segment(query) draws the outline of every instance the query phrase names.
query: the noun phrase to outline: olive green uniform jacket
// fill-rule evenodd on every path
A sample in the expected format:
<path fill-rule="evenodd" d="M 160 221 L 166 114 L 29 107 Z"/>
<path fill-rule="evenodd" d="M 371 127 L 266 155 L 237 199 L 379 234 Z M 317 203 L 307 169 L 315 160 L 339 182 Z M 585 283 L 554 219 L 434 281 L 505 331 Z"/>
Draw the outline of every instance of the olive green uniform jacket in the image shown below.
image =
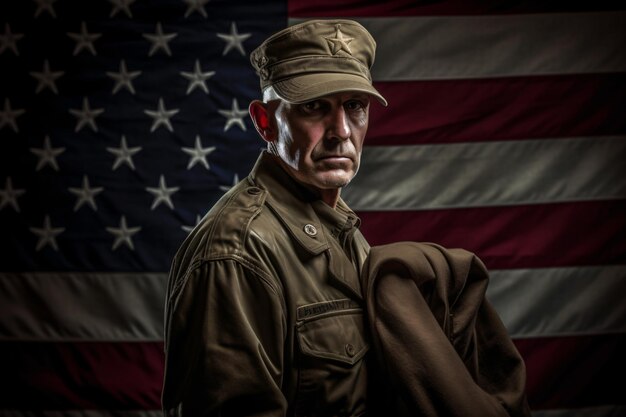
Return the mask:
<path fill-rule="evenodd" d="M 370 248 L 357 228 L 359 220 L 341 199 L 335 210 L 313 197 L 293 180 L 264 152 L 248 177 L 223 196 L 185 240 L 174 259 L 170 273 L 167 294 L 165 320 L 165 338 L 166 360 L 162 404 L 166 416 L 358 416 L 365 412 L 367 371 L 364 359 L 368 346 L 364 325 L 363 305 L 359 272 Z"/>

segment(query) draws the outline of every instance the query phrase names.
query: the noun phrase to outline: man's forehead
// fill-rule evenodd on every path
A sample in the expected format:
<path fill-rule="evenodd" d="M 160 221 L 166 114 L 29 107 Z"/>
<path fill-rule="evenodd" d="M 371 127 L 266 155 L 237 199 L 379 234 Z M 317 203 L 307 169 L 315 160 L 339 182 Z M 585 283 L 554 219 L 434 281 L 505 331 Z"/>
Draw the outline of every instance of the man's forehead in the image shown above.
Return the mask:
<path fill-rule="evenodd" d="M 357 100 L 369 102 L 371 97 L 369 93 L 357 90 L 351 90 L 335 92 L 325 95 L 313 98 L 310 100 L 302 102 L 292 102 L 278 95 L 277 92 L 270 87 L 264 91 L 263 101 L 267 103 L 271 101 L 279 101 L 289 105 L 295 105 L 322 100 L 331 101 L 336 101 Z"/>
<path fill-rule="evenodd" d="M 294 103 L 283 100 L 284 102 L 289 104 L 293 106 L 296 106 L 301 104 L 310 103 L 318 101 L 327 102 L 336 102 L 341 103 L 352 100 L 357 100 L 369 103 L 371 95 L 360 91 L 344 91 L 342 92 L 337 92 L 317 97 L 307 101 Z"/>
<path fill-rule="evenodd" d="M 322 96 L 315 99 L 309 101 L 322 100 L 335 100 L 340 99 L 338 100 L 354 99 L 369 100 L 370 96 L 369 94 L 359 91 L 345 91 L 341 92 L 337 92 Z"/>

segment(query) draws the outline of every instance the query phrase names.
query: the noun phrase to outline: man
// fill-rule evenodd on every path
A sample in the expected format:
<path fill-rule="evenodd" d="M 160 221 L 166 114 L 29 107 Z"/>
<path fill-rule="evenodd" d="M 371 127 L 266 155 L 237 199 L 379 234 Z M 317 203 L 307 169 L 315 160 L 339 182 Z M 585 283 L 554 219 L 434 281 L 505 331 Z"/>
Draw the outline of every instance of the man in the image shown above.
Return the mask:
<path fill-rule="evenodd" d="M 364 357 L 369 347 L 365 326 L 359 272 L 370 248 L 358 229 L 359 219 L 340 198 L 340 191 L 357 173 L 368 122 L 371 97 L 386 105 L 385 99 L 373 88 L 369 70 L 374 60 L 375 41 L 359 23 L 346 20 L 314 21 L 297 24 L 272 36 L 251 54 L 251 60 L 260 77 L 264 100 L 251 102 L 249 111 L 257 131 L 267 143 L 267 151 L 261 155 L 249 176 L 225 194 L 184 242 L 174 260 L 170 274 L 166 308 L 166 366 L 162 405 L 167 416 L 275 416 L 296 415 L 319 416 L 357 416 L 366 413 L 367 368 Z"/>
<path fill-rule="evenodd" d="M 258 132 L 268 145 L 247 177 L 222 197 L 183 243 L 174 260 L 170 274 L 166 308 L 166 366 L 162 402 L 166 416 L 478 416 L 529 416 L 524 392 L 524 367 L 496 313 L 484 300 L 487 276 L 481 261 L 468 252 L 415 243 L 370 248 L 358 229 L 359 219 L 340 197 L 340 191 L 357 174 L 372 99 L 388 104 L 371 83 L 370 69 L 374 61 L 375 41 L 360 24 L 347 20 L 315 20 L 292 26 L 270 37 L 250 55 L 260 78 L 264 101 L 252 101 L 248 110 Z M 375 354 L 366 355 L 372 344 Z"/>

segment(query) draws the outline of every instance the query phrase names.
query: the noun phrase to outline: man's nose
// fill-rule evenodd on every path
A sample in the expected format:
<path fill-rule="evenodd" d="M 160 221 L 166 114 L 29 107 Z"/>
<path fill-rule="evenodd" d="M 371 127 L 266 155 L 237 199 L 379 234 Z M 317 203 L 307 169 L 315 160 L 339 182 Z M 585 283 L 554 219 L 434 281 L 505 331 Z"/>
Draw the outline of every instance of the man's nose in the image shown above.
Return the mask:
<path fill-rule="evenodd" d="M 351 130 L 350 125 L 348 120 L 348 116 L 342 105 L 332 111 L 329 116 L 330 117 L 327 135 L 328 138 L 337 140 L 344 141 L 351 137 Z"/>

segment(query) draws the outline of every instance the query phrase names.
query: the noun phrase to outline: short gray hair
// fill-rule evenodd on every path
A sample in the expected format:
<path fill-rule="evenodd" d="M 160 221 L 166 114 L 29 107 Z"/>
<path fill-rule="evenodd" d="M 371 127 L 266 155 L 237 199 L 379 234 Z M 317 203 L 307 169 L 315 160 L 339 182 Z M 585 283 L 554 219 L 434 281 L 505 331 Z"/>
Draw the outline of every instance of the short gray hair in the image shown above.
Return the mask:
<path fill-rule="evenodd" d="M 263 92 L 263 101 L 264 103 L 268 103 L 269 101 L 278 100 L 286 101 L 285 99 L 278 95 L 278 94 L 272 86 L 268 86 Z"/>

